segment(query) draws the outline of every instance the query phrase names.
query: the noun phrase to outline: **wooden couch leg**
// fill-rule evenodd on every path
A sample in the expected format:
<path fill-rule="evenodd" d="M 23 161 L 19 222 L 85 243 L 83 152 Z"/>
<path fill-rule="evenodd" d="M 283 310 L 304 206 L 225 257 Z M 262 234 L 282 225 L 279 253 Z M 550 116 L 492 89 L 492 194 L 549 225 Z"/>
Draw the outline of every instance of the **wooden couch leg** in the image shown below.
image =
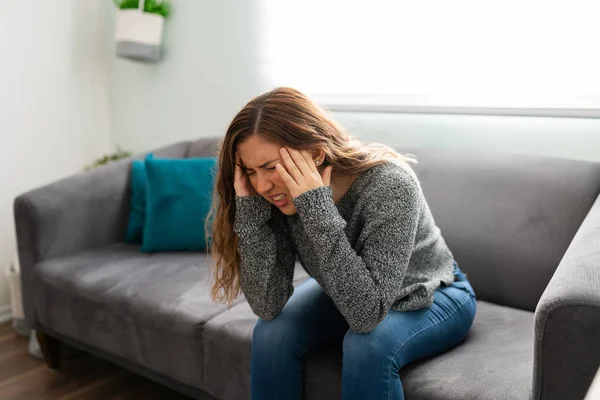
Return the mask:
<path fill-rule="evenodd" d="M 38 330 L 36 334 L 43 356 L 46 363 L 49 368 L 55 370 L 59 368 L 60 364 L 60 341 L 57 339 L 45 333 Z"/>

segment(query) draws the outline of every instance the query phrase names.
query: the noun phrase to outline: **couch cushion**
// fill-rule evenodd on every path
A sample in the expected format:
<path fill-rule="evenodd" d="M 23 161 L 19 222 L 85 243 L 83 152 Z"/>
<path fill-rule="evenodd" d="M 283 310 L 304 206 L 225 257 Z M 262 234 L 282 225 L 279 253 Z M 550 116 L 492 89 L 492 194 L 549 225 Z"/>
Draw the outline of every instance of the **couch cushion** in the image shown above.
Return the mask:
<path fill-rule="evenodd" d="M 406 397 L 415 400 L 421 399 L 502 400 L 517 400 L 529 398 L 532 383 L 533 313 L 479 301 L 475 321 L 466 341 L 455 349 L 434 358 L 414 363 L 404 368 L 400 373 Z M 246 302 L 236 306 L 230 311 L 214 318 L 205 325 L 205 365 L 204 386 L 210 394 L 224 400 L 234 400 L 249 399 L 249 378 L 252 331 L 257 320 Z M 309 357 L 306 363 L 306 398 L 312 400 L 333 400 L 341 398 L 341 382 L 342 348 L 339 342 Z"/>
<path fill-rule="evenodd" d="M 577 230 L 600 192 L 600 163 L 513 154 L 447 152 L 431 149 L 398 149 L 403 152 L 408 151 L 416 155 L 419 162 L 415 168 L 436 222 L 460 266 L 468 275 L 479 299 L 528 310 L 533 312 L 542 294 Z"/>
<path fill-rule="evenodd" d="M 219 315 L 207 322 L 204 335 L 205 351 L 205 359 L 203 387 L 209 394 L 223 400 L 233 400 L 250 399 L 249 383 L 250 359 L 252 333 L 258 318 L 252 311 L 248 303 L 244 301 L 228 311 Z M 294 286 L 296 287 L 307 279 L 308 275 L 298 262 L 294 274 Z"/>
<path fill-rule="evenodd" d="M 48 260 L 36 266 L 37 277 L 44 283 L 37 288 L 35 301 L 41 325 L 50 327 L 56 332 L 85 343 L 92 343 L 101 350 L 130 360 L 191 385 L 199 385 L 202 380 L 203 354 L 203 331 L 205 322 L 225 310 L 226 306 L 212 302 L 209 297 L 209 273 L 206 253 L 160 253 L 152 255 L 141 253 L 138 246 L 115 244 L 69 256 Z"/>
<path fill-rule="evenodd" d="M 145 252 L 184 251 L 206 251 L 209 244 L 206 236 L 205 225 L 211 207 L 214 188 L 214 179 L 216 171 L 216 157 L 196 157 L 176 160 L 152 158 L 147 159 L 145 164 L 146 180 L 146 210 L 142 249 Z"/>
<path fill-rule="evenodd" d="M 530 399 L 532 388 L 533 358 L 533 313 L 479 301 L 476 318 L 467 340 L 460 346 L 442 355 L 426 360 L 414 363 L 404 368 L 400 374 L 408 398 L 435 400 L 450 399 L 473 400 L 519 400 Z"/>
<path fill-rule="evenodd" d="M 143 234 L 146 217 L 146 175 L 145 160 L 132 160 L 130 176 L 130 191 L 129 216 L 125 239 L 125 242 L 132 244 L 141 244 L 143 240 Z M 147 158 L 154 157 L 151 153 Z"/>

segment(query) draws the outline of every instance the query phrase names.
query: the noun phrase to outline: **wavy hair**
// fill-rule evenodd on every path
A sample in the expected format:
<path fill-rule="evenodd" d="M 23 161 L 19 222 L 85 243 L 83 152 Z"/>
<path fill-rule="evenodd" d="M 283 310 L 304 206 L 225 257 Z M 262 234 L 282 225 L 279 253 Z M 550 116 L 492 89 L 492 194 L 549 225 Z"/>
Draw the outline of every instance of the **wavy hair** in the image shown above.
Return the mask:
<path fill-rule="evenodd" d="M 323 166 L 332 165 L 335 173 L 340 176 L 352 176 L 359 175 L 372 167 L 389 161 L 400 162 L 415 161 L 412 156 L 402 156 L 390 147 L 380 144 L 365 144 L 351 136 L 337 123 L 327 115 L 326 111 L 302 93 L 292 88 L 280 87 L 253 98 L 234 117 L 219 145 L 218 156 L 218 164 L 213 201 L 210 213 L 211 227 L 207 227 L 207 231 L 212 230 L 212 242 L 210 248 L 215 264 L 211 294 L 212 300 L 230 305 L 239 295 L 242 289 L 239 276 L 240 260 L 238 249 L 238 238 L 233 229 L 235 214 L 235 202 L 234 177 L 237 146 L 250 136 L 257 134 L 273 142 L 299 150 L 324 151 L 325 155 Z"/>

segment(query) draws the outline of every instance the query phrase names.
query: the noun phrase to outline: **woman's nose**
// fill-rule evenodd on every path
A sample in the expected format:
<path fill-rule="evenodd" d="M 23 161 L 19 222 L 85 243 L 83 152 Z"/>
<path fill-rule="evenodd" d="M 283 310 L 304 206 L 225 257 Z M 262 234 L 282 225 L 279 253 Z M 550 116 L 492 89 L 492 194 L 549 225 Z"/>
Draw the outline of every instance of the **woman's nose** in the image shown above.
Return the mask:
<path fill-rule="evenodd" d="M 268 178 L 263 175 L 258 175 L 257 177 L 256 190 L 259 194 L 264 195 L 269 192 L 272 188 L 273 184 Z"/>

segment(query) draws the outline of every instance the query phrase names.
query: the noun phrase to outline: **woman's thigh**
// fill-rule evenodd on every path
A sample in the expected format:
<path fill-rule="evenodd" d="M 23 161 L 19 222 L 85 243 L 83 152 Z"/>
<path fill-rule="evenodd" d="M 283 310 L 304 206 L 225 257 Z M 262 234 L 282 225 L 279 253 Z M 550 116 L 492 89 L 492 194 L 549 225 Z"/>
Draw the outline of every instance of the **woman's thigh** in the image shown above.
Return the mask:
<path fill-rule="evenodd" d="M 455 282 L 452 286 L 439 288 L 435 293 L 433 305 L 429 308 L 410 312 L 402 312 L 391 310 L 383 321 L 369 334 L 357 334 L 349 330 L 344 339 L 344 359 L 351 359 L 362 368 L 377 370 L 381 368 L 397 371 L 405 365 L 413 361 L 445 352 L 460 343 L 466 336 L 473 322 L 476 309 L 475 297 L 460 283 Z"/>
<path fill-rule="evenodd" d="M 253 341 L 253 347 L 260 348 L 261 344 L 270 348 L 282 350 L 286 348 L 293 351 L 296 355 L 301 356 L 331 339 L 337 338 L 341 339 L 348 329 L 348 324 L 335 306 L 332 300 L 325 293 L 313 277 L 309 279 L 297 287 L 279 315 L 274 319 L 270 321 L 259 320 L 254 328 Z"/>

